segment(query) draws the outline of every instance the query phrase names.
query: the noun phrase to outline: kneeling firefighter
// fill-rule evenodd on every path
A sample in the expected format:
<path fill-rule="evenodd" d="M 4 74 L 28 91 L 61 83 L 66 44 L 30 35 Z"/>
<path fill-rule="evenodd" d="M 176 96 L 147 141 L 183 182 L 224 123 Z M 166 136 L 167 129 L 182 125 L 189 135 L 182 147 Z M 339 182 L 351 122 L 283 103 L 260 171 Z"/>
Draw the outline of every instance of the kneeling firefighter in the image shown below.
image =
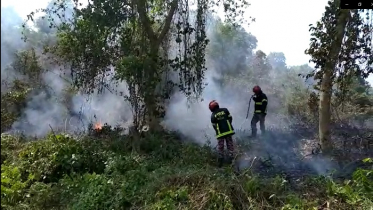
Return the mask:
<path fill-rule="evenodd" d="M 252 135 L 252 137 L 256 137 L 257 135 L 257 129 L 256 125 L 259 121 L 260 122 L 260 126 L 261 132 L 263 135 L 265 132 L 265 119 L 267 112 L 267 108 L 268 100 L 266 94 L 265 95 L 259 86 L 254 86 L 253 90 L 254 94 L 253 96 L 253 100 L 255 103 L 254 110 L 254 114 L 251 121 Z"/>
<path fill-rule="evenodd" d="M 214 100 L 209 103 L 209 108 L 212 113 L 211 118 L 211 122 L 215 131 L 216 131 L 216 136 L 218 143 L 218 148 L 219 156 L 218 163 L 220 168 L 223 164 L 224 158 L 224 144 L 226 143 L 228 151 L 229 151 L 229 155 L 230 163 L 233 159 L 234 151 L 234 146 L 232 136 L 235 134 L 234 129 L 232 125 L 232 121 L 233 119 L 230 113 L 227 108 L 220 108 L 218 103 Z"/>

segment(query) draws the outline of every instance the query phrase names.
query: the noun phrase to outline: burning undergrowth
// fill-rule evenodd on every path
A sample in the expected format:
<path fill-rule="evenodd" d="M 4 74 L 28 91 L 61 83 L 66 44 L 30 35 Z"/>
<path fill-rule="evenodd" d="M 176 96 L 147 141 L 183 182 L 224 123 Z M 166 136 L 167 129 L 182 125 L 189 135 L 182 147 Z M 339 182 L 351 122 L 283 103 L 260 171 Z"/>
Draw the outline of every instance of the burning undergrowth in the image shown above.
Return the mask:
<path fill-rule="evenodd" d="M 126 129 L 119 126 L 115 126 L 115 127 L 112 126 L 107 123 L 97 122 L 93 123 L 90 123 L 88 126 L 88 136 L 100 138 L 103 137 L 109 137 L 114 135 L 116 136 L 125 135 L 125 133 Z"/>
<path fill-rule="evenodd" d="M 172 198 L 182 195 L 189 199 L 192 204 L 188 209 L 194 209 L 206 200 L 211 201 L 224 196 L 229 203 L 233 203 L 235 209 L 250 209 L 248 205 L 269 206 L 277 206 L 269 209 L 278 209 L 290 199 L 295 198 L 300 201 L 304 198 L 313 202 L 301 209 L 310 209 L 332 199 L 328 197 L 329 184 L 336 188 L 331 192 L 331 196 L 345 189 L 336 184 L 334 179 L 327 177 L 319 177 L 310 175 L 324 175 L 317 164 L 322 164 L 329 159 L 318 155 L 310 161 L 300 155 L 300 149 L 296 146 L 303 146 L 302 139 L 295 135 L 291 135 L 285 130 L 269 129 L 267 136 L 255 140 L 247 138 L 247 131 L 237 130 L 236 140 L 239 152 L 247 154 L 247 161 L 242 154 L 238 160 L 241 165 L 241 173 L 234 176 L 232 168 L 228 166 L 221 169 L 216 168 L 216 155 L 211 148 L 194 143 L 186 136 L 173 132 L 162 131 L 158 133 L 151 131 L 142 133 L 140 138 L 136 139 L 130 134 L 122 134 L 120 129 L 98 121 L 90 125 L 90 137 L 84 136 L 80 138 L 72 138 L 65 135 L 53 134 L 44 139 L 38 141 L 23 143 L 17 145 L 12 136 L 2 136 L 2 161 L 18 160 L 10 163 L 6 167 L 11 167 L 13 163 L 28 163 L 19 168 L 24 171 L 29 169 L 47 174 L 50 180 L 58 180 L 51 186 L 57 186 L 59 191 L 71 193 L 70 189 L 94 192 L 103 189 L 111 193 L 109 197 L 130 198 L 133 206 L 141 206 L 146 201 L 151 201 Z M 333 209 L 347 209 L 338 207 L 340 200 L 333 202 Z M 98 186 L 97 190 L 91 190 L 91 183 Z M 361 189 L 360 181 L 352 189 Z M 86 194 L 90 201 L 96 195 Z M 108 186 L 116 186 L 120 189 L 105 188 Z M 85 182 L 79 185 L 83 176 Z M 76 193 L 70 196 L 82 196 Z M 290 148 L 285 152 L 285 146 Z M 7 147 L 8 153 L 3 152 Z M 10 151 L 9 148 L 17 148 Z M 65 178 L 60 177 L 65 174 Z"/>
<path fill-rule="evenodd" d="M 240 151 L 240 156 L 238 160 L 238 167 L 241 169 L 249 168 L 254 172 L 258 173 L 264 176 L 271 176 L 279 174 L 284 174 L 284 175 L 297 177 L 307 175 L 326 175 L 337 167 L 333 162 L 316 154 L 316 145 L 312 148 L 309 154 L 304 154 L 302 149 L 306 142 L 301 136 L 281 130 L 272 129 L 267 131 L 267 133 L 255 139 L 248 138 L 248 133 L 244 131 L 238 131 L 236 139 L 237 139 L 238 150 Z"/>
<path fill-rule="evenodd" d="M 275 177 L 280 175 L 294 181 L 300 178 L 312 175 L 320 176 L 327 176 L 332 175 L 340 177 L 342 173 L 341 171 L 351 167 L 353 169 L 343 172 L 343 177 L 350 176 L 357 166 L 350 165 L 355 161 L 358 164 L 357 160 L 341 163 L 339 159 L 331 156 L 326 157 L 321 152 L 315 136 L 309 135 L 305 136 L 296 129 L 292 130 L 277 129 L 273 128 L 268 130 L 266 134 L 254 139 L 249 138 L 249 130 L 237 130 L 235 137 L 237 149 L 236 167 L 243 173 L 248 170 L 255 174 L 265 177 Z M 127 136 L 130 134 L 120 127 L 113 127 L 107 124 L 103 124 L 100 122 L 89 124 L 89 135 L 95 137 L 108 139 L 120 136 Z M 178 132 L 172 132 L 172 135 L 181 143 L 190 144 L 190 138 Z M 140 132 L 141 135 L 148 132 Z"/>
<path fill-rule="evenodd" d="M 290 129 L 286 130 L 280 129 L 269 129 L 266 134 L 254 139 L 249 139 L 249 130 L 237 130 L 235 137 L 237 144 L 238 155 L 237 162 L 237 166 L 241 171 L 247 169 L 262 176 L 272 177 L 281 174 L 285 177 L 295 180 L 301 177 L 312 175 L 331 176 L 341 178 L 350 177 L 354 170 L 359 167 L 369 168 L 373 166 L 366 164 L 362 164 L 361 159 L 373 156 L 372 150 L 366 149 L 360 150 L 359 155 L 348 152 L 362 146 L 350 147 L 350 150 L 344 150 L 343 147 L 338 146 L 335 153 L 327 156 L 322 153 L 317 139 L 315 135 L 305 135 L 297 129 Z M 367 137 L 367 131 L 354 138 L 365 139 L 360 144 L 365 144 L 372 140 Z M 335 144 L 339 142 L 344 141 L 347 137 L 347 133 L 342 140 L 335 135 L 333 137 Z M 350 157 L 350 159 L 340 156 L 342 150 L 345 155 Z"/>

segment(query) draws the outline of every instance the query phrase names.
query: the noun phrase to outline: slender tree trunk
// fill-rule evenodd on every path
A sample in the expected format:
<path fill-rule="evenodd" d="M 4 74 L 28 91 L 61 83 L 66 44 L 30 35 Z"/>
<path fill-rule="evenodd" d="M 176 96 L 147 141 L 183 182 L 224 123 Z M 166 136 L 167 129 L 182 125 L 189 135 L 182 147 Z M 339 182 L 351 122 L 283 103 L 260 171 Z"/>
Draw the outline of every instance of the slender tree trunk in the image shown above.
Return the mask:
<path fill-rule="evenodd" d="M 321 87 L 319 115 L 319 137 L 321 146 L 323 150 L 323 151 L 327 152 L 331 150 L 332 146 L 330 137 L 330 133 L 331 111 L 331 107 L 332 85 L 332 77 L 334 72 L 330 70 L 326 71 L 325 70 L 322 80 Z"/>
<path fill-rule="evenodd" d="M 334 35 L 334 39 L 333 39 L 328 61 L 325 66 L 323 70 L 323 76 L 321 84 L 320 104 L 319 115 L 319 136 L 320 142 L 323 152 L 328 153 L 333 149 L 332 147 L 330 131 L 331 113 L 331 103 L 333 80 L 333 76 L 335 72 L 335 68 L 338 62 L 338 56 L 340 52 L 345 32 L 345 29 L 349 19 L 350 15 L 350 10 L 340 10 L 338 18 L 337 26 Z"/>
<path fill-rule="evenodd" d="M 162 42 L 170 29 L 173 17 L 178 7 L 178 0 L 174 0 L 171 2 L 170 9 L 164 22 L 161 30 L 159 34 L 154 31 L 151 25 L 149 18 L 146 13 L 146 4 L 145 0 L 137 0 L 136 3 L 141 23 L 143 24 L 145 32 L 146 32 L 151 44 L 150 49 L 150 63 L 146 68 L 145 73 L 147 80 L 147 89 L 145 93 L 144 101 L 148 112 L 147 119 L 148 126 L 152 130 L 157 130 L 161 129 L 160 123 L 157 113 L 156 94 L 155 90 L 157 86 L 160 82 L 160 76 L 157 71 L 159 67 L 159 58 L 158 60 L 160 45 L 161 47 Z"/>
<path fill-rule="evenodd" d="M 158 117 L 156 114 L 157 112 L 156 97 L 156 93 L 155 91 L 156 87 L 159 83 L 159 79 L 157 74 L 158 66 L 158 52 L 159 48 L 158 45 L 153 45 L 155 46 L 151 46 L 151 50 L 150 55 L 151 58 L 149 67 L 146 70 L 146 74 L 148 83 L 147 86 L 148 86 L 147 91 L 145 94 L 145 102 L 148 113 L 148 125 L 151 130 L 158 130 L 160 129 L 160 125 Z"/>

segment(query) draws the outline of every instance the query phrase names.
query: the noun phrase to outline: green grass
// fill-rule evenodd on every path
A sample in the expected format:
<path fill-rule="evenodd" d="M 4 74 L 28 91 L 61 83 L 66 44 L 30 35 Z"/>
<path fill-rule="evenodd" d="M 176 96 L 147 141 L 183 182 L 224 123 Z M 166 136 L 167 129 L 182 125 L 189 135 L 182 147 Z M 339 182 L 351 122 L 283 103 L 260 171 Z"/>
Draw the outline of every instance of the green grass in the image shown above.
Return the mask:
<path fill-rule="evenodd" d="M 352 180 L 337 182 L 325 177 L 307 177 L 299 181 L 296 188 L 279 175 L 271 178 L 263 178 L 248 171 L 238 176 L 230 166 L 220 169 L 216 168 L 216 156 L 207 144 L 203 147 L 190 143 L 183 143 L 176 135 L 168 133 L 149 133 L 138 139 L 109 132 L 106 136 L 97 137 L 87 136 L 80 139 L 74 139 L 64 135 L 52 135 L 37 141 L 28 141 L 19 137 L 1 134 L 1 208 L 6 209 L 49 209 L 93 210 L 148 209 L 170 210 L 177 209 L 209 209 L 213 210 L 246 209 L 315 209 L 323 205 L 329 205 L 331 209 L 354 209 L 369 210 L 372 206 L 373 189 L 372 180 L 372 170 L 357 169 Z"/>

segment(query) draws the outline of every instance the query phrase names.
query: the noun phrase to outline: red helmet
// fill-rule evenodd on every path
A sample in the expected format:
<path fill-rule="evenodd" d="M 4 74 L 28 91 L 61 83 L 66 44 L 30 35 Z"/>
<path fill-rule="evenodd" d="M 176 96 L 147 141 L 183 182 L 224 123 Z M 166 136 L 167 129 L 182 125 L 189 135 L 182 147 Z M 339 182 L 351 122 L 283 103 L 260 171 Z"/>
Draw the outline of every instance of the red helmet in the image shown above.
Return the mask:
<path fill-rule="evenodd" d="M 260 93 L 262 91 L 260 87 L 257 85 L 253 87 L 253 92 L 256 94 Z"/>
<path fill-rule="evenodd" d="M 219 108 L 219 106 L 218 102 L 217 102 L 214 100 L 213 100 L 209 103 L 209 107 L 210 111 L 212 111 L 218 108 Z"/>

